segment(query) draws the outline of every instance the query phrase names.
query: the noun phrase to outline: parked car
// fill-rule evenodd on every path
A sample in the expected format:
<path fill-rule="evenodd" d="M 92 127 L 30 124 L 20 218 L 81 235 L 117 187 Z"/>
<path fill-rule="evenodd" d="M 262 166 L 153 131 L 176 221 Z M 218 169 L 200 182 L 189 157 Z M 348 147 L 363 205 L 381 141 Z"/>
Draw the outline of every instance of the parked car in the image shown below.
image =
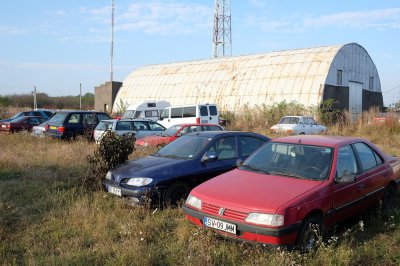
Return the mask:
<path fill-rule="evenodd" d="M 221 131 L 225 130 L 220 126 L 218 125 L 206 124 L 182 124 L 176 125 L 171 127 L 161 134 L 162 135 L 145 137 L 136 141 L 136 144 L 144 147 L 151 146 L 155 147 L 158 146 L 162 146 L 167 144 L 186 134 L 203 131 Z"/>
<path fill-rule="evenodd" d="M 267 137 L 256 133 L 236 132 L 214 131 L 205 131 L 189 134 L 181 137 L 166 146 L 153 155 L 144 158 L 133 160 L 107 173 L 106 178 L 103 184 L 108 192 L 123 197 L 129 197 L 134 204 L 140 204 L 144 202 L 172 204 L 186 197 L 191 188 L 217 175 L 233 169 L 237 159 L 244 159 L 270 139 Z"/>
<path fill-rule="evenodd" d="M 113 120 L 105 120 L 100 122 L 95 129 L 94 134 L 94 138 L 96 143 L 100 143 L 101 138 L 106 131 L 111 131 L 119 135 L 128 134 L 126 133 L 131 133 L 135 134 L 136 139 L 140 139 L 147 136 L 152 136 L 157 134 L 161 134 L 167 129 L 159 124 L 151 120 L 143 119 L 132 119 L 126 120 L 128 119 L 119 120 L 115 119 Z"/>
<path fill-rule="evenodd" d="M 153 101 L 145 101 L 134 104 L 129 106 L 123 114 L 121 118 L 122 119 L 135 119 L 139 118 L 147 119 L 155 121 L 155 122 L 159 120 L 160 116 L 166 107 L 170 106 L 170 103 L 166 101 L 157 101 L 151 100 Z"/>
<path fill-rule="evenodd" d="M 26 116 L 37 116 L 45 118 L 46 120 L 50 118 L 52 115 L 54 113 L 48 110 L 37 109 L 35 110 L 20 112 L 11 117 L 11 118 L 0 120 L 0 122 L 8 122 L 15 119 L 19 117 Z"/>
<path fill-rule="evenodd" d="M 61 139 L 69 139 L 74 138 L 80 135 L 85 135 L 89 139 L 93 139 L 93 131 L 100 121 L 110 119 L 107 113 L 102 112 L 86 111 L 66 111 L 64 112 L 60 112 L 53 116 L 47 123 L 46 128 L 45 135 L 49 137 Z"/>
<path fill-rule="evenodd" d="M 268 143 L 251 155 L 239 168 L 219 176 L 202 184 L 191 191 L 183 208 L 188 219 L 198 225 L 214 229 L 218 232 L 235 238 L 277 245 L 296 245 L 303 249 L 311 249 L 316 244 L 320 232 L 347 218 L 356 216 L 366 209 L 381 203 L 384 209 L 394 208 L 395 195 L 400 179 L 400 162 L 398 158 L 386 155 L 367 140 L 358 138 L 323 136 L 291 136 L 275 139 Z"/>
<path fill-rule="evenodd" d="M 41 125 L 33 126 L 31 136 L 42 138 L 46 137 L 45 136 L 45 133 L 44 133 L 46 129 L 47 121 L 40 124 Z"/>
<path fill-rule="evenodd" d="M 295 135 L 314 134 L 318 134 L 327 131 L 327 127 L 319 124 L 315 122 L 315 121 L 312 117 L 302 116 L 284 116 L 279 122 L 279 123 L 271 127 L 271 131 L 275 133 L 286 133 Z"/>
<path fill-rule="evenodd" d="M 0 132 L 13 133 L 21 131 L 31 131 L 32 127 L 40 124 L 47 120 L 46 119 L 40 116 L 22 116 L 14 119 L 10 121 L 6 122 L 1 121 L 0 124 Z"/>

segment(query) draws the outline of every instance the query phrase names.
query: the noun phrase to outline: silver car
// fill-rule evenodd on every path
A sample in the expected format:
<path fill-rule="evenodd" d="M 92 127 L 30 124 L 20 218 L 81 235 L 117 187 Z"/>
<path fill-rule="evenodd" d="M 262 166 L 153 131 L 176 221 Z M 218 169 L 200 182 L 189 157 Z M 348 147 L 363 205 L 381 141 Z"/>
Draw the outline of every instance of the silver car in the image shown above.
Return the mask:
<path fill-rule="evenodd" d="M 119 135 L 130 133 L 134 133 L 137 140 L 138 139 L 149 136 L 156 135 L 160 135 L 167 129 L 159 124 L 153 121 L 144 119 L 130 119 L 118 120 L 114 119 L 112 120 L 104 120 L 100 122 L 97 126 L 94 131 L 94 138 L 96 143 L 100 143 L 101 139 L 103 135 L 106 131 L 111 131 Z"/>

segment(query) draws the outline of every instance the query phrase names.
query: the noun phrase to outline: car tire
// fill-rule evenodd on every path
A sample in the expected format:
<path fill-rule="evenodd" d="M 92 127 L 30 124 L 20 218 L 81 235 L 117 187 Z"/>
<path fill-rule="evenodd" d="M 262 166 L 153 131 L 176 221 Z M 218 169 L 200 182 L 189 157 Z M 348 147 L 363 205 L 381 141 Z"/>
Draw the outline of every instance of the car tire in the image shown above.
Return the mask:
<path fill-rule="evenodd" d="M 396 205 L 396 189 L 394 185 L 393 184 L 389 184 L 386 188 L 383 196 L 382 209 L 384 213 L 389 213 L 393 211 L 395 209 Z"/>
<path fill-rule="evenodd" d="M 299 233 L 297 237 L 296 243 L 296 247 L 302 251 L 310 251 L 316 248 L 322 237 L 322 223 L 321 219 L 317 216 L 310 216 L 304 220 L 303 224 Z"/>
<path fill-rule="evenodd" d="M 180 201 L 185 200 L 188 195 L 190 191 L 190 187 L 185 182 L 181 182 L 179 181 L 171 184 L 166 190 L 164 197 L 164 205 L 167 207 L 172 206 L 176 206 L 178 205 Z"/>
<path fill-rule="evenodd" d="M 304 134 L 306 133 L 302 132 L 298 135 L 306 135 Z"/>

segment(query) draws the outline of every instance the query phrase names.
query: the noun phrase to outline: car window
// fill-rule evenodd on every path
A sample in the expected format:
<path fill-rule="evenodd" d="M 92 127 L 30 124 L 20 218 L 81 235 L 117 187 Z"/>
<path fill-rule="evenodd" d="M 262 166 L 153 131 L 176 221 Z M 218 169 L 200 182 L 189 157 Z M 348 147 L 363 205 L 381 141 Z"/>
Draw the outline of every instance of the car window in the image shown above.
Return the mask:
<path fill-rule="evenodd" d="M 301 118 L 295 117 L 283 117 L 279 122 L 279 124 L 298 124 L 300 119 Z"/>
<path fill-rule="evenodd" d="M 44 111 L 44 112 L 49 118 L 52 114 L 52 112 L 48 111 Z"/>
<path fill-rule="evenodd" d="M 106 115 L 101 113 L 97 114 L 97 116 L 99 121 L 106 120 L 110 119 L 111 118 Z"/>
<path fill-rule="evenodd" d="M 350 145 L 347 145 L 338 149 L 338 156 L 336 168 L 337 177 L 340 178 L 347 175 L 353 175 L 357 173 L 358 173 L 358 169 L 356 159 L 353 150 Z"/>
<path fill-rule="evenodd" d="M 207 126 L 201 126 L 203 127 L 203 131 L 223 131 L 223 129 L 221 127 L 217 126 L 209 125 L 205 125 Z"/>
<path fill-rule="evenodd" d="M 376 159 L 376 157 L 372 149 L 364 143 L 355 143 L 354 146 L 355 150 L 356 150 L 359 157 L 361 166 L 364 171 L 365 171 L 374 167 L 378 165 L 378 163 Z M 382 161 L 379 162 L 382 163 Z"/>
<path fill-rule="evenodd" d="M 97 121 L 94 113 L 87 113 L 83 114 L 83 124 L 86 125 L 96 125 L 98 122 Z"/>
<path fill-rule="evenodd" d="M 69 118 L 67 123 L 72 124 L 79 124 L 80 120 L 80 114 L 74 113 L 72 114 L 71 114 L 70 118 Z"/>
<path fill-rule="evenodd" d="M 209 106 L 209 111 L 211 116 L 214 116 L 218 115 L 218 114 L 216 106 Z"/>
<path fill-rule="evenodd" d="M 149 111 L 145 111 L 145 117 L 157 117 L 159 116 L 158 111 L 159 110 L 147 110 Z"/>
<path fill-rule="evenodd" d="M 39 119 L 37 118 L 32 117 L 28 119 L 28 124 L 33 125 L 39 125 L 40 123 L 39 124 Z"/>
<path fill-rule="evenodd" d="M 136 111 L 134 115 L 134 118 L 138 118 L 141 117 L 141 111 Z"/>
<path fill-rule="evenodd" d="M 132 122 L 134 123 L 134 128 L 136 128 L 136 130 L 142 130 L 140 131 L 149 130 L 148 125 L 146 122 L 140 121 L 136 121 Z"/>
<path fill-rule="evenodd" d="M 37 111 L 33 111 L 32 114 L 34 116 L 42 116 L 42 113 Z"/>
<path fill-rule="evenodd" d="M 181 112 L 183 112 L 183 108 L 171 108 L 171 118 L 182 118 L 183 113 Z"/>
<path fill-rule="evenodd" d="M 149 122 L 150 129 L 153 131 L 164 131 L 165 129 L 166 128 L 161 125 L 155 122 Z"/>
<path fill-rule="evenodd" d="M 210 138 L 195 136 L 183 136 L 172 142 L 163 148 L 155 154 L 155 156 L 166 157 L 174 158 L 189 159 L 195 158 L 201 154 L 204 149 L 212 139 Z"/>
<path fill-rule="evenodd" d="M 120 121 L 118 122 L 117 122 L 116 126 L 116 130 L 126 131 L 135 130 L 132 127 L 132 123 L 129 121 Z"/>
<path fill-rule="evenodd" d="M 103 121 L 101 122 L 97 125 L 96 130 L 106 131 L 107 130 L 111 130 L 112 128 L 113 122 L 107 121 Z"/>
<path fill-rule="evenodd" d="M 67 113 L 58 113 L 54 115 L 49 121 L 49 123 L 53 123 L 62 124 L 67 116 L 69 114 Z"/>
<path fill-rule="evenodd" d="M 256 150 L 265 143 L 265 141 L 261 139 L 253 137 L 243 136 L 240 137 L 240 142 L 242 154 L 243 157 L 246 157 L 253 153 Z"/>
<path fill-rule="evenodd" d="M 40 124 L 41 124 L 47 121 L 47 119 L 43 118 L 39 118 L 40 122 Z"/>
<path fill-rule="evenodd" d="M 313 118 L 309 118 L 309 121 L 311 125 L 316 125 L 317 124 Z"/>
<path fill-rule="evenodd" d="M 165 109 L 162 114 L 161 118 L 166 119 L 164 118 L 169 118 L 170 109 L 169 111 L 169 109 Z"/>
<path fill-rule="evenodd" d="M 215 143 L 210 147 L 208 151 L 216 153 L 218 156 L 218 160 L 222 160 L 236 158 L 237 156 L 236 142 L 236 138 L 234 137 L 224 137 L 226 138 L 222 138 Z"/>
<path fill-rule="evenodd" d="M 184 107 L 183 110 L 183 117 L 196 117 L 196 106 L 192 106 L 188 107 Z"/>
<path fill-rule="evenodd" d="M 208 116 L 208 110 L 207 106 L 199 106 L 200 112 L 200 116 Z"/>

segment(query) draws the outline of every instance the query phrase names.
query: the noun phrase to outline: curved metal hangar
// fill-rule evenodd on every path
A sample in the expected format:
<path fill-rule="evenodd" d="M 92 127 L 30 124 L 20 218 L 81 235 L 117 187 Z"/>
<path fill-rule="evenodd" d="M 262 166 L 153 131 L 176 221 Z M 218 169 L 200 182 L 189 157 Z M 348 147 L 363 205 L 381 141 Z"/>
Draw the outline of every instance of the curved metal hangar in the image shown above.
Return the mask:
<path fill-rule="evenodd" d="M 122 86 L 117 95 L 114 106 L 115 112 L 122 100 L 127 105 L 150 99 L 169 101 L 173 105 L 200 103 L 216 103 L 221 111 L 232 111 L 237 112 L 245 105 L 252 106 L 265 104 L 269 105 L 281 101 L 302 103 L 306 106 L 318 105 L 325 100 L 331 98 L 338 102 L 337 108 L 347 109 L 355 115 L 374 106 L 383 107 L 380 79 L 375 64 L 365 49 L 355 42 L 350 44 L 273 52 L 261 54 L 165 64 L 142 67 L 132 72 L 124 81 Z"/>

